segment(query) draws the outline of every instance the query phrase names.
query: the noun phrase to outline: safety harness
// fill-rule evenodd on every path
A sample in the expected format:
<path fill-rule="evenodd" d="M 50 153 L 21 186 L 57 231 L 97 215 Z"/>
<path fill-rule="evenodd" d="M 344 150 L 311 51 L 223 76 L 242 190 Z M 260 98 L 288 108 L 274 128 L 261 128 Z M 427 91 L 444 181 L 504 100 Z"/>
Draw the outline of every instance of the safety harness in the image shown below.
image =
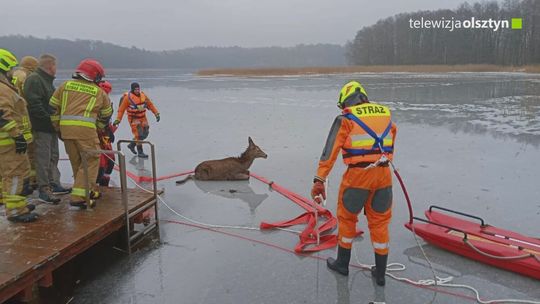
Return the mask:
<path fill-rule="evenodd" d="M 128 110 L 128 114 L 133 117 L 137 118 L 141 118 L 144 117 L 147 106 L 146 98 L 144 98 L 144 102 L 142 98 L 141 99 L 142 103 L 139 104 L 135 103 L 131 97 L 132 92 L 128 92 L 127 95 L 129 103 Z M 142 96 L 147 97 L 141 93 L 141 98 Z"/>
<path fill-rule="evenodd" d="M 391 120 L 386 128 L 380 136 L 361 120 L 357 117 L 351 113 L 348 113 L 343 116 L 348 119 L 353 121 L 361 127 L 366 133 L 372 137 L 375 141 L 371 149 L 343 149 L 350 155 L 359 156 L 371 154 L 386 153 L 393 153 L 393 145 L 390 147 L 384 147 L 384 139 L 389 133 L 393 124 Z"/>

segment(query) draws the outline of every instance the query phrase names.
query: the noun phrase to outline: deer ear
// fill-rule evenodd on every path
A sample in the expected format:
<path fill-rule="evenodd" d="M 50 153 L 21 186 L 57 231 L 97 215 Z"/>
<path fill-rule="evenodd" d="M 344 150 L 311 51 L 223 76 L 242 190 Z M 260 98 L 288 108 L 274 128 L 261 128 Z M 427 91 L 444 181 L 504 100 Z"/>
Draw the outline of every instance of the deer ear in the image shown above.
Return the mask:
<path fill-rule="evenodd" d="M 253 144 L 254 144 L 251 138 L 252 137 L 248 137 L 248 143 L 252 145 Z"/>

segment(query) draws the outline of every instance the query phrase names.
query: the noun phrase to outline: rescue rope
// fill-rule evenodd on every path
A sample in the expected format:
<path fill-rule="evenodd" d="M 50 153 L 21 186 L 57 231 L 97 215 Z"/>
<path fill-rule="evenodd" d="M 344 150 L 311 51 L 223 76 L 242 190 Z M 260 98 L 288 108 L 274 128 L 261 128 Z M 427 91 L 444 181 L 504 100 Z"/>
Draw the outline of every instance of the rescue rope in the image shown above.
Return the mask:
<path fill-rule="evenodd" d="M 434 275 L 434 280 L 430 279 L 415 281 L 408 278 L 398 277 L 388 272 L 393 271 L 402 271 L 406 269 L 405 265 L 398 263 L 390 263 L 387 267 L 397 266 L 400 268 L 388 269 L 386 275 L 396 280 L 408 283 L 414 286 L 431 290 L 467 299 L 475 300 L 479 303 L 484 304 L 507 303 L 540 304 L 540 301 L 534 301 L 514 299 L 506 299 L 483 301 L 480 297 L 478 290 L 471 286 L 459 284 L 448 284 L 454 277 L 441 278 L 435 275 L 435 271 L 433 266 L 427 256 L 414 231 L 414 227 L 412 227 L 415 240 L 420 248 L 425 259 L 428 263 Z M 252 230 L 261 230 L 257 227 L 215 225 L 203 223 L 189 218 L 181 214 L 168 205 L 160 195 L 156 196 L 162 204 L 174 214 L 192 223 L 185 223 L 172 220 L 163 220 L 167 222 L 196 227 L 214 232 L 223 234 L 239 238 L 279 249 L 290 253 L 299 254 L 299 253 L 277 245 L 261 241 L 219 230 L 213 228 L 222 228 Z M 450 292 L 435 288 L 428 288 L 431 286 L 438 286 L 452 288 L 458 288 L 467 289 L 475 293 L 475 298 L 462 294 Z M 358 260 L 357 252 L 353 250 L 358 265 L 352 264 L 349 266 L 370 271 L 372 265 L 361 264 Z M 143 187 L 130 177 L 127 178 L 137 187 L 146 192 L 154 194 L 154 192 Z M 320 260 L 326 260 L 326 258 L 300 253 L 301 255 Z M 282 228 L 277 229 L 291 232 L 299 234 L 301 232 Z M 394 173 L 401 180 L 399 174 L 391 162 Z M 401 183 L 403 192 L 407 193 L 404 183 Z M 406 197 L 410 206 L 410 201 L 406 193 Z"/>
<path fill-rule="evenodd" d="M 158 195 L 158 199 L 172 212 L 190 222 L 201 225 L 214 228 L 253 230 L 258 230 L 275 229 L 294 233 L 299 235 L 299 241 L 295 247 L 295 251 L 299 253 L 304 252 L 314 252 L 334 247 L 337 243 L 337 236 L 330 234 L 322 235 L 320 234 L 332 230 L 337 224 L 337 219 L 332 215 L 330 211 L 319 206 L 314 206 L 308 199 L 288 190 L 272 181 L 269 181 L 262 177 L 254 174 L 249 175 L 268 185 L 271 189 L 276 191 L 285 197 L 299 205 L 308 211 L 292 220 L 275 223 L 271 223 L 261 222 L 259 227 L 219 225 L 205 223 L 194 220 L 184 216 L 178 213 L 165 203 L 162 198 Z M 137 183 L 144 181 L 153 181 L 153 177 L 144 177 L 148 179 L 143 179 L 130 171 L 126 170 L 126 175 L 135 185 L 143 190 L 148 191 Z M 156 181 L 168 179 L 193 173 L 193 170 L 180 173 L 168 175 L 156 178 Z M 299 231 L 286 228 L 298 224 L 307 224 L 303 231 Z M 103 154 L 116 165 L 114 169 L 119 171 L 119 165 L 109 155 Z M 326 218 L 326 222 L 318 227 L 318 216 Z M 310 206 L 312 206 L 317 210 L 314 212 L 310 211 Z"/>
<path fill-rule="evenodd" d="M 518 256 L 498 256 L 487 253 L 481 250 L 475 246 L 465 237 L 464 239 L 463 237 L 463 242 L 476 252 L 484 256 L 495 259 L 504 260 L 518 260 L 527 258 L 531 257 L 535 259 L 536 261 L 540 262 L 540 259 L 535 255 L 531 253 Z"/>
<path fill-rule="evenodd" d="M 540 302 L 508 299 L 498 300 L 482 301 L 480 298 L 479 293 L 475 288 L 466 285 L 448 284 L 454 277 L 442 278 L 437 277 L 437 281 L 429 280 L 422 280 L 416 281 L 406 278 L 399 277 L 387 272 L 386 274 L 396 280 L 404 282 L 420 288 L 427 288 L 430 290 L 476 301 L 481 304 L 510 303 L 540 304 Z M 172 220 L 163 220 L 166 222 L 195 227 L 243 239 L 248 241 L 257 243 L 272 247 L 277 249 L 298 255 L 299 253 L 292 250 L 270 243 L 223 231 L 217 230 L 207 226 L 194 223 L 191 224 Z M 434 288 L 428 288 L 431 286 L 436 286 L 460 288 L 465 288 L 474 292 L 477 298 L 475 298 L 462 294 L 449 292 Z M 355 257 L 358 265 L 350 264 L 351 267 L 358 268 L 362 270 L 370 270 L 372 265 L 366 265 L 359 262 L 356 252 L 354 250 Z M 387 266 L 399 266 L 399 268 L 387 269 L 387 271 L 402 271 L 406 269 L 405 265 L 398 263 L 391 263 Z M 179 216 L 186 219 L 188 218 L 177 212 L 171 207 L 158 195 L 161 203 L 167 207 L 170 211 Z M 300 254 L 314 259 L 323 260 L 327 258 L 307 254 L 305 253 L 300 253 Z M 141 187 L 139 188 L 152 194 L 153 192 Z"/>
<path fill-rule="evenodd" d="M 163 199 L 160 195 L 157 195 L 158 200 L 173 213 L 178 216 L 190 222 L 195 224 L 212 228 L 234 229 L 245 230 L 252 230 L 261 231 L 260 227 L 240 226 L 229 225 L 211 224 L 198 221 L 187 217 L 177 212 L 168 205 Z M 128 179 L 138 188 L 148 193 L 155 193 L 152 191 L 147 189 L 140 185 L 136 175 L 126 170 L 126 172 L 131 174 L 126 174 Z M 169 178 L 182 176 L 185 175 L 190 174 L 194 171 L 188 171 L 180 173 L 169 175 Z M 284 228 L 277 228 L 280 230 L 296 234 L 300 234 L 301 232 L 296 230 Z M 108 156 L 105 156 L 115 163 L 115 170 L 119 171 L 118 170 L 119 165 L 113 159 Z"/>
<path fill-rule="evenodd" d="M 396 276 L 388 272 L 391 271 L 402 271 L 406 269 L 405 265 L 398 263 L 390 263 L 389 265 L 396 265 L 400 266 L 400 269 L 393 269 L 387 270 L 386 276 L 387 275 L 399 281 L 407 282 L 415 285 L 432 286 L 439 286 L 453 288 L 458 288 L 467 289 L 474 292 L 476 301 L 482 304 L 509 303 L 517 303 L 540 304 L 540 301 L 535 301 L 515 299 L 482 300 L 478 290 L 471 286 L 463 284 L 457 284 L 449 283 L 455 279 L 451 276 L 444 278 L 437 276 L 434 268 L 418 238 L 413 223 L 413 211 L 411 202 L 407 190 L 403 181 L 392 161 L 388 160 L 391 166 L 395 175 L 399 182 L 407 203 L 409 211 L 409 222 L 413 236 L 417 244 L 421 251 L 424 258 L 428 264 L 433 274 L 433 279 L 429 279 L 416 281 L 403 277 Z M 468 239 L 464 238 L 464 242 L 469 245 Z M 470 244 L 471 248 L 475 249 L 474 245 Z M 355 257 L 358 263 L 357 255 L 355 251 Z M 533 256 L 538 260 L 539 257 Z M 528 258 L 530 255 L 526 255 Z"/>
<path fill-rule="evenodd" d="M 274 190 L 303 208 L 306 212 L 299 216 L 291 220 L 272 223 L 261 222 L 260 229 L 272 229 L 282 227 L 287 227 L 300 224 L 307 224 L 299 237 L 300 239 L 295 248 L 295 252 L 299 253 L 310 252 L 314 252 L 335 247 L 337 244 L 337 235 L 333 234 L 328 234 L 320 235 L 334 229 L 337 224 L 337 220 L 329 210 L 298 194 L 288 190 L 274 182 L 252 173 L 249 175 L 264 183 L 269 185 L 270 189 Z M 322 225 L 318 226 L 318 216 L 325 218 L 326 220 Z"/>

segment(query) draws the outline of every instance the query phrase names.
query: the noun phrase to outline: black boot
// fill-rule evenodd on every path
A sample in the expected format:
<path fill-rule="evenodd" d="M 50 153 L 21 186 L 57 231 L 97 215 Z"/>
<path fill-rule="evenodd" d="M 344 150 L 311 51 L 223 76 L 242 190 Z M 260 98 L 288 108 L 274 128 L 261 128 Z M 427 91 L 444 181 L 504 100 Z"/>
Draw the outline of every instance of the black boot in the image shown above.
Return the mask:
<path fill-rule="evenodd" d="M 70 209 L 73 210 L 85 210 L 89 207 L 88 206 L 86 202 L 87 201 L 70 201 Z"/>
<path fill-rule="evenodd" d="M 31 195 L 34 191 L 34 190 L 30 183 L 30 179 L 29 178 L 25 178 L 23 181 L 23 188 L 20 195 L 25 196 Z"/>
<path fill-rule="evenodd" d="M 377 285 L 382 286 L 386 285 L 385 284 L 385 278 L 387 262 L 388 255 L 382 255 L 375 253 L 375 264 L 376 265 L 371 268 L 371 273 L 372 275 L 376 280 Z"/>
<path fill-rule="evenodd" d="M 340 246 L 338 246 L 338 252 L 337 259 L 331 258 L 331 257 L 327 259 L 327 267 L 334 271 L 335 271 L 343 275 L 348 276 L 349 272 L 349 268 L 348 268 L 350 260 L 351 254 L 351 249 L 347 249 Z"/>
<path fill-rule="evenodd" d="M 147 157 L 148 159 L 148 155 L 144 153 L 142 145 L 137 145 L 138 157 L 146 159 Z"/>
<path fill-rule="evenodd" d="M 26 213 L 8 217 L 8 220 L 15 223 L 27 223 L 36 221 L 38 219 L 38 215 L 36 213 L 30 212 L 28 212 Z"/>
<path fill-rule="evenodd" d="M 132 142 L 129 145 L 128 143 L 128 148 L 132 153 L 136 155 L 138 153 L 135 150 L 135 148 L 136 144 Z"/>

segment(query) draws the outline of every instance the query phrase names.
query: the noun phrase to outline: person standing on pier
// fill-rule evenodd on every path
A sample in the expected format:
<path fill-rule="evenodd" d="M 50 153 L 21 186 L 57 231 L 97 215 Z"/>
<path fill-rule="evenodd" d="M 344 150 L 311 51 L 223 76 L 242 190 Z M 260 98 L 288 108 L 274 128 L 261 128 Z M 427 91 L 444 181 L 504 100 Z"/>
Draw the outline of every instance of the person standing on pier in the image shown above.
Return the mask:
<path fill-rule="evenodd" d="M 18 93 L 17 89 L 12 85 L 10 73 L 14 67 L 18 64 L 16 57 L 10 52 L 4 49 L 0 49 L 0 175 L 2 179 L 2 198 L 6 208 L 7 219 L 12 222 L 32 222 L 37 220 L 38 215 L 32 212 L 35 207 L 31 204 L 27 204 L 26 197 L 32 193 L 28 177 L 30 169 L 29 161 L 26 153 L 28 148 L 28 143 L 32 141 L 31 124 L 28 114 L 26 101 Z"/>
<path fill-rule="evenodd" d="M 59 140 L 51 122 L 51 114 L 49 110 L 49 102 L 52 95 L 55 90 L 53 83 L 56 75 L 56 57 L 49 54 L 42 54 L 39 59 L 39 65 L 36 71 L 29 76 L 25 82 L 24 89 L 32 124 L 32 128 L 34 139 L 34 153 L 35 167 L 39 192 L 39 199 L 45 203 L 54 204 L 58 204 L 60 200 L 51 194 L 65 194 L 70 193 L 71 189 L 63 187 L 60 182 L 60 172 L 58 168 L 59 154 Z"/>
<path fill-rule="evenodd" d="M 112 114 L 112 108 L 110 100 L 106 93 L 99 85 L 105 75 L 104 67 L 95 59 L 85 59 L 80 62 L 72 76 L 73 79 L 65 82 L 54 92 L 50 100 L 50 105 L 54 112 L 51 118 L 54 127 L 63 141 L 71 164 L 74 178 L 74 184 L 72 189 L 70 205 L 75 208 L 86 209 L 88 206 L 92 207 L 94 200 L 100 197 L 99 192 L 94 188 L 99 166 L 99 154 L 85 153 L 86 150 L 99 150 L 99 140 L 97 134 L 97 129 L 102 129 L 106 127 Z M 88 176 L 86 176 L 83 166 L 83 157 L 87 160 L 87 170 Z M 86 190 L 90 191 L 90 202 L 86 202 Z M 89 184 L 91 188 L 87 189 Z"/>

